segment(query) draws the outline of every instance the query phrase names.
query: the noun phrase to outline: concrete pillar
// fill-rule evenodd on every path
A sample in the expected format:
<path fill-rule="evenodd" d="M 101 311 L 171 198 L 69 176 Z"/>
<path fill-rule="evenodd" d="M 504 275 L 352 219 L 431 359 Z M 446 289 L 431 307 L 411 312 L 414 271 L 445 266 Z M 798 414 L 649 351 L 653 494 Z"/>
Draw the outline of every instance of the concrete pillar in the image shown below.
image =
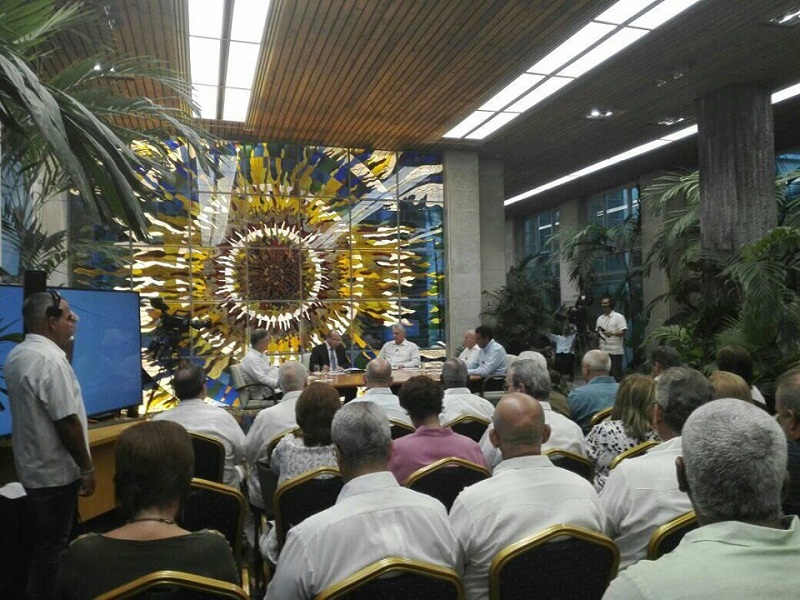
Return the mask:
<path fill-rule="evenodd" d="M 558 206 L 559 212 L 559 233 L 566 231 L 577 229 L 585 224 L 585 217 L 580 219 L 579 208 L 582 204 L 577 198 L 563 202 Z M 562 303 L 572 306 L 580 293 L 579 287 L 577 281 L 571 281 L 569 277 L 569 265 L 563 258 L 559 258 L 560 294 Z"/>
<path fill-rule="evenodd" d="M 698 101 L 698 141 L 701 199 L 701 243 L 703 251 L 716 258 L 725 258 L 742 246 L 758 239 L 777 224 L 777 211 L 774 193 L 774 180 L 775 176 L 773 120 L 769 89 L 752 86 L 730 85 L 711 93 Z"/>
<path fill-rule="evenodd" d="M 507 242 L 504 200 L 503 167 L 502 161 L 496 160 L 481 160 L 479 167 L 480 227 L 481 232 L 480 243 L 481 290 L 491 292 L 495 291 L 504 286 L 506 282 L 507 267 L 506 262 L 506 246 Z M 481 309 L 486 309 L 487 299 L 483 297 L 481 303 Z"/>
<path fill-rule="evenodd" d="M 646 198 L 642 196 L 642 202 L 640 206 L 642 257 L 644 261 L 651 251 L 658 232 L 663 222 L 667 218 L 669 210 L 675 210 L 681 207 L 670 205 L 659 217 L 653 214 Z M 649 276 L 643 276 L 643 302 L 646 309 L 654 299 L 665 294 L 669 291 L 669 281 L 666 271 L 657 267 L 652 268 Z M 649 334 L 654 328 L 664 324 L 667 319 L 677 308 L 674 302 L 666 299 L 654 305 L 647 316 L 645 335 Z M 638 183 L 642 192 L 649 186 L 653 184 L 655 179 L 662 174 L 658 172 L 641 176 Z"/>
<path fill-rule="evenodd" d="M 453 355 L 463 336 L 463 332 L 479 324 L 481 305 L 481 225 L 479 185 L 479 163 L 477 152 L 449 151 L 443 155 L 444 203 L 444 233 L 447 270 L 445 280 L 446 306 L 445 325 L 448 356 Z"/>

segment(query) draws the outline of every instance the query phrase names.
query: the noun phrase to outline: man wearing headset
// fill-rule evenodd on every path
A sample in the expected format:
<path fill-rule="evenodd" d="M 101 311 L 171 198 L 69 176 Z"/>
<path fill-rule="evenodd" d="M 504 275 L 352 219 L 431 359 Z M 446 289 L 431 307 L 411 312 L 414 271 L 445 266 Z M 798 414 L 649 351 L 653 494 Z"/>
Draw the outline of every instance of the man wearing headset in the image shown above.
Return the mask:
<path fill-rule="evenodd" d="M 24 340 L 9 353 L 4 369 L 12 417 L 12 439 L 16 470 L 28 497 L 33 549 L 25 598 L 52 598 L 59 556 L 67 545 L 77 512 L 78 495 L 89 496 L 95 491 L 94 469 L 88 445 L 87 422 L 80 386 L 64 350 L 73 340 L 78 317 L 70 310 L 69 303 L 54 291 L 32 294 L 24 301 L 22 312 L 26 334 Z"/>

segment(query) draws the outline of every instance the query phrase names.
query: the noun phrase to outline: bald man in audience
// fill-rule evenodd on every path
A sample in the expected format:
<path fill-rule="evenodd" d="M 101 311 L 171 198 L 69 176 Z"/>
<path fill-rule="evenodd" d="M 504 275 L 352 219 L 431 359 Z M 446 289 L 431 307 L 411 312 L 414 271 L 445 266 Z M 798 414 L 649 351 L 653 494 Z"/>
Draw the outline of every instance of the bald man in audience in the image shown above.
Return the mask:
<path fill-rule="evenodd" d="M 788 462 L 787 467 L 790 477 L 790 483 L 785 501 L 787 510 L 791 510 L 793 514 L 800 514 L 800 368 L 788 371 L 777 380 L 775 400 L 776 419 L 781 426 L 787 438 L 787 452 Z"/>
<path fill-rule="evenodd" d="M 620 570 L 646 557 L 648 542 L 653 532 L 660 526 L 692 509 L 691 504 L 685 492 L 679 488 L 674 469 L 675 461 L 681 452 L 681 435 L 685 422 L 692 412 L 713 399 L 713 386 L 702 373 L 687 367 L 673 367 L 663 373 L 656 386 L 656 401 L 653 407 L 653 428 L 663 441 L 642 456 L 623 460 L 611 472 L 599 497 L 608 519 L 606 528 L 620 550 Z"/>
<path fill-rule="evenodd" d="M 401 422 L 413 427 L 411 420 L 406 410 L 401 406 L 397 395 L 393 393 L 390 386 L 393 382 L 391 365 L 388 361 L 377 357 L 368 363 L 364 375 L 364 382 L 367 389 L 363 395 L 352 400 L 351 402 L 363 402 L 370 401 L 381 407 L 385 412 L 389 419 Z"/>
<path fill-rule="evenodd" d="M 543 443 L 543 450 L 556 448 L 569 451 L 582 456 L 586 455 L 585 439 L 579 426 L 573 421 L 553 411 L 548 401 L 551 387 L 550 375 L 545 362 L 525 359 L 516 361 L 510 366 L 506 375 L 506 389 L 510 392 L 517 392 L 530 395 L 537 400 L 543 411 L 551 433 Z M 500 451 L 496 444 L 492 443 L 490 435 L 493 425 L 490 425 L 480 441 L 480 445 L 486 460 L 487 466 L 491 469 L 498 465 L 502 459 Z"/>
<path fill-rule="evenodd" d="M 556 524 L 576 525 L 598 532 L 603 532 L 604 514 L 592 484 L 577 474 L 553 465 L 548 457 L 541 455 L 542 445 L 548 441 L 550 430 L 541 403 L 528 395 L 516 392 L 504 396 L 497 405 L 490 434 L 492 444 L 499 448 L 503 458 L 491 478 L 465 488 L 457 498 L 451 510 L 450 521 L 463 552 L 465 571 L 464 580 L 468 599 L 483 599 L 489 596 L 488 571 L 493 558 L 507 546 Z"/>
<path fill-rule="evenodd" d="M 249 466 L 249 472 L 247 480 L 250 503 L 263 510 L 264 506 L 256 464 L 259 460 L 266 457 L 270 446 L 279 436 L 297 427 L 295 411 L 297 400 L 305 387 L 308 379 L 308 372 L 304 365 L 297 361 L 286 361 L 279 367 L 279 384 L 284 393 L 282 398 L 277 405 L 260 411 L 247 434 L 245 444 L 245 457 Z"/>
<path fill-rule="evenodd" d="M 390 425 L 383 410 L 373 402 L 352 402 L 343 406 L 334 417 L 331 432 L 340 471 L 345 484 L 334 506 L 308 518 L 290 530 L 273 578 L 267 590 L 266 600 L 306 600 L 370 564 L 385 558 L 396 556 L 429 563 L 461 571 L 462 559 L 458 543 L 449 524 L 444 506 L 436 499 L 400 486 L 387 468 L 391 449 Z"/>
<path fill-rule="evenodd" d="M 607 408 L 613 407 L 619 385 L 615 379 L 609 375 L 612 363 L 610 357 L 606 352 L 599 350 L 589 350 L 582 359 L 582 375 L 586 384 L 571 391 L 568 397 L 568 402 L 572 417 L 581 427 L 585 435 L 591 427 L 591 417 L 596 413 Z"/>
<path fill-rule="evenodd" d="M 467 416 L 490 420 L 494 413 L 494 405 L 486 399 L 471 393 L 468 387 L 469 376 L 467 366 L 462 360 L 451 358 L 443 364 L 440 378 L 444 389 L 443 409 L 439 419 L 442 424 L 447 424 L 460 417 Z"/>
<path fill-rule="evenodd" d="M 686 534 L 676 549 L 655 561 L 642 561 L 621 573 L 611 584 L 604 597 L 609 600 L 696 600 L 714 598 L 797 598 L 800 594 L 795 574 L 800 560 L 800 522 L 797 516 L 784 517 L 781 508 L 781 494 L 785 479 L 787 459 L 786 442 L 780 427 L 765 411 L 750 403 L 728 398 L 716 400 L 697 409 L 686 421 L 681 438 L 681 455 L 677 460 L 677 479 L 682 490 L 687 492 L 698 518 L 699 528 Z"/>

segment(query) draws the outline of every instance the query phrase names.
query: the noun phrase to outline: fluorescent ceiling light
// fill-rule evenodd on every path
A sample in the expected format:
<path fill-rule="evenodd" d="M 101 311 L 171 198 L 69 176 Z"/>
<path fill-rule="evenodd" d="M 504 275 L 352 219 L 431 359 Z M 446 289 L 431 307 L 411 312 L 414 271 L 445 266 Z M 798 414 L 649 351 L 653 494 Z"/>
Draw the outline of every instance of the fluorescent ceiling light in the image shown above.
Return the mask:
<path fill-rule="evenodd" d="M 490 111 L 494 112 L 502 110 L 511 102 L 520 96 L 542 80 L 545 76 L 525 73 L 517 78 L 495 95 L 486 103 L 477 110 L 483 111 Z"/>
<path fill-rule="evenodd" d="M 252 86 L 261 46 L 251 43 L 231 42 L 229 48 L 228 63 L 228 67 L 226 76 L 225 87 L 249 88 Z"/>
<path fill-rule="evenodd" d="M 590 22 L 575 34 L 527 70 L 527 72 L 534 73 L 549 74 L 557 69 L 591 46 L 616 28 L 612 25 Z"/>
<path fill-rule="evenodd" d="M 698 125 L 692 125 L 631 149 L 542 185 L 505 200 L 504 205 L 507 206 L 557 187 L 583 176 L 592 173 L 682 139 L 695 135 L 698 131 Z M 789 98 L 800 95 L 800 82 L 772 94 L 771 99 L 773 105 Z"/>
<path fill-rule="evenodd" d="M 656 0 L 620 0 L 596 18 L 595 20 L 598 21 L 620 25 L 652 4 Z"/>
<path fill-rule="evenodd" d="M 222 33 L 223 11 L 225 2 L 222 0 L 188 0 L 189 32 L 189 36 L 201 36 L 220 39 Z"/>
<path fill-rule="evenodd" d="M 695 4 L 701 0 L 663 0 L 662 2 L 637 19 L 629 24 L 634 27 L 640 27 L 651 30 L 670 20 L 688 8 Z"/>
<path fill-rule="evenodd" d="M 194 85 L 192 97 L 194 102 L 198 105 L 199 112 L 196 115 L 197 118 L 208 119 L 212 119 L 216 118 L 217 110 L 217 92 L 218 88 L 216 86 L 200 85 Z"/>
<path fill-rule="evenodd" d="M 219 75 L 220 40 L 195 37 L 189 37 L 190 50 L 191 74 L 191 81 L 193 85 L 218 85 Z"/>
<path fill-rule="evenodd" d="M 448 138 L 461 138 L 492 116 L 493 112 L 481 111 L 475 111 L 455 127 L 446 133 L 445 133 L 443 137 Z"/>
<path fill-rule="evenodd" d="M 501 112 L 475 131 L 466 136 L 469 139 L 482 139 L 520 115 L 517 113 Z"/>
<path fill-rule="evenodd" d="M 646 30 L 629 28 L 626 27 L 619 30 L 612 36 L 571 64 L 558 73 L 558 75 L 576 78 L 592 69 L 621 51 L 648 33 Z"/>
<path fill-rule="evenodd" d="M 552 77 L 537 87 L 531 92 L 507 109 L 508 112 L 515 112 L 522 113 L 536 105 L 562 88 L 572 81 L 572 78 L 558 77 Z"/>
<path fill-rule="evenodd" d="M 262 40 L 264 28 L 270 4 L 270 0 L 235 0 L 234 7 L 230 38 L 235 41 L 242 41 L 260 44 Z"/>
<path fill-rule="evenodd" d="M 229 121 L 245 121 L 249 104 L 251 94 L 249 89 L 229 88 L 225 87 L 225 93 L 222 120 Z"/>

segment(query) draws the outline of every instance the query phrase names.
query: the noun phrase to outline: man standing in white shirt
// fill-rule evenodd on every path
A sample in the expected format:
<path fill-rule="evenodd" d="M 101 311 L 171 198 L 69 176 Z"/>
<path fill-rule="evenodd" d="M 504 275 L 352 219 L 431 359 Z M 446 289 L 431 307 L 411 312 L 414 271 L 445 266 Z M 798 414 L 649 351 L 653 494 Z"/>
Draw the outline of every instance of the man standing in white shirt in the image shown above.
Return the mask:
<path fill-rule="evenodd" d="M 480 348 L 477 344 L 477 339 L 475 330 L 469 330 L 464 334 L 463 343 L 464 348 L 457 358 L 467 364 L 467 368 L 473 368 L 477 366 L 478 360 L 478 356 L 480 352 Z"/>
<path fill-rule="evenodd" d="M 622 360 L 624 353 L 624 337 L 627 330 L 627 322 L 623 315 L 614 311 L 615 303 L 610 297 L 603 297 L 601 301 L 602 314 L 598 317 L 595 330 L 599 337 L 599 349 L 607 353 L 611 358 L 611 367 L 610 374 L 619 382 L 622 378 Z"/>
<path fill-rule="evenodd" d="M 445 425 L 462 416 L 472 416 L 490 420 L 494 413 L 494 405 L 487 400 L 470 392 L 468 385 L 469 376 L 467 370 L 467 365 L 460 359 L 450 359 L 442 365 L 441 380 L 444 390 L 443 409 L 440 415 L 440 422 Z"/>
<path fill-rule="evenodd" d="M 477 366 L 468 370 L 469 375 L 478 375 L 484 378 L 490 377 L 494 375 L 504 375 L 506 372 L 506 350 L 497 342 L 493 338 L 493 334 L 492 330 L 489 326 L 481 325 L 475 329 L 477 342 L 480 349 Z"/>
<path fill-rule="evenodd" d="M 399 421 L 413 427 L 411 420 L 406 410 L 401 407 L 398 396 L 393 393 L 390 387 L 393 381 L 392 374 L 392 368 L 388 361 L 378 358 L 368 362 L 364 375 L 364 382 L 367 389 L 363 395 L 352 400 L 351 402 L 373 402 L 384 410 L 389 419 Z"/>
<path fill-rule="evenodd" d="M 600 495 L 600 500 L 606 513 L 608 534 L 614 539 L 620 551 L 620 571 L 646 557 L 647 545 L 654 530 L 677 516 L 692 510 L 689 498 L 679 487 L 675 472 L 675 460 L 681 453 L 681 434 L 686 420 L 693 411 L 713 399 L 713 389 L 709 380 L 701 373 L 687 367 L 673 367 L 664 372 L 657 384 L 655 404 L 653 408 L 653 428 L 663 441 L 642 456 L 623 460 L 612 470 Z"/>
<path fill-rule="evenodd" d="M 242 478 L 241 467 L 237 468 L 243 461 L 245 440 L 245 436 L 241 428 L 232 415 L 223 408 L 206 404 L 204 400 L 206 396 L 206 374 L 197 364 L 189 363 L 187 365 L 176 370 L 172 379 L 172 385 L 179 404 L 175 408 L 156 414 L 152 420 L 167 420 L 179 423 L 189 432 L 205 435 L 219 440 L 225 448 L 223 483 L 232 487 L 239 487 Z"/>
<path fill-rule="evenodd" d="M 266 329 L 256 329 L 251 331 L 250 338 L 250 347 L 241 363 L 241 371 L 246 384 L 259 384 L 263 387 L 253 387 L 250 396 L 255 399 L 267 399 L 273 397 L 275 392 L 279 391 L 278 376 L 278 367 L 271 365 L 268 357 L 264 353 L 269 345 L 269 337 Z"/>
<path fill-rule="evenodd" d="M 467 487 L 458 496 L 450 512 L 450 521 L 464 555 L 465 565 L 464 581 L 468 599 L 475 600 L 489 598 L 488 572 L 492 561 L 499 552 L 511 544 L 556 524 L 571 524 L 603 533 L 604 515 L 593 486 L 581 476 L 554 465 L 548 457 L 541 455 L 542 445 L 549 439 L 550 427 L 545 421 L 545 415 L 538 401 L 525 394 L 513 393 L 503 397 L 497 405 L 491 437 L 492 443 L 500 449 L 503 459 L 490 478 Z"/>
<path fill-rule="evenodd" d="M 445 507 L 436 499 L 400 486 L 387 468 L 391 448 L 390 425 L 383 410 L 370 402 L 351 402 L 342 407 L 335 415 L 331 431 L 340 472 L 345 484 L 334 506 L 308 518 L 290 530 L 274 575 L 267 590 L 266 600 L 306 600 L 370 564 L 385 558 L 396 556 L 430 563 L 453 569 L 460 574 L 462 561 L 459 546 L 448 521 Z"/>
<path fill-rule="evenodd" d="M 400 324 L 396 324 L 391 328 L 394 341 L 388 342 L 382 346 L 378 357 L 388 361 L 392 368 L 396 369 L 401 368 L 419 368 L 421 363 L 419 347 L 406 339 L 406 334 L 404 326 Z"/>

